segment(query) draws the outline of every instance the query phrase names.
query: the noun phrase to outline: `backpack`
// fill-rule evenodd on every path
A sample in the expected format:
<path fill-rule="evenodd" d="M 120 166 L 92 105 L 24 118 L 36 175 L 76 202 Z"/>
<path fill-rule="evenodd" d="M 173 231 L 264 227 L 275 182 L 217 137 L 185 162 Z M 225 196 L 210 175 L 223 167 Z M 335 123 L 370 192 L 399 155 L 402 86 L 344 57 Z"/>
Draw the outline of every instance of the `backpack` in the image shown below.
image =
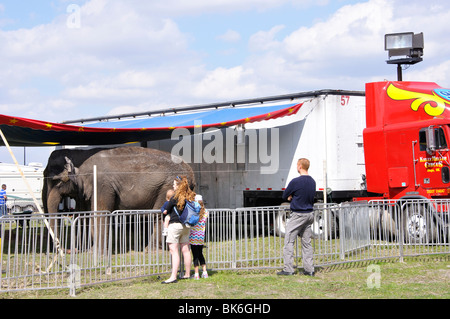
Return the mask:
<path fill-rule="evenodd" d="M 177 210 L 174 206 L 176 212 L 179 216 L 181 223 L 185 225 L 187 227 L 191 227 L 196 225 L 199 221 L 199 215 L 201 208 L 200 204 L 196 201 L 188 201 L 186 200 L 185 206 L 180 216 Z"/>

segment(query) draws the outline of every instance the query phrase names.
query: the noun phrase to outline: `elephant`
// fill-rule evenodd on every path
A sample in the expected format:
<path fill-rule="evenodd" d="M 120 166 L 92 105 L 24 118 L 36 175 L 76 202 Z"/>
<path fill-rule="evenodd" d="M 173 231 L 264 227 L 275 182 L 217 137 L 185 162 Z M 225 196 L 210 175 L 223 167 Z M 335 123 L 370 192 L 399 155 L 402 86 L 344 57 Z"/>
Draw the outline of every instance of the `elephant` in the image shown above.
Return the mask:
<path fill-rule="evenodd" d="M 75 199 L 77 211 L 94 211 L 93 188 L 93 166 L 97 165 L 97 211 L 106 211 L 140 209 L 159 209 L 164 204 L 167 190 L 172 188 L 174 179 L 179 175 L 186 176 L 192 189 L 196 188 L 193 170 L 189 165 L 179 159 L 175 161 L 170 153 L 154 149 L 139 147 L 118 147 L 109 149 L 99 148 L 84 150 L 63 149 L 53 151 L 49 158 L 48 163 L 44 171 L 44 180 L 42 192 L 42 198 L 45 213 L 56 213 L 60 202 L 65 196 Z"/>

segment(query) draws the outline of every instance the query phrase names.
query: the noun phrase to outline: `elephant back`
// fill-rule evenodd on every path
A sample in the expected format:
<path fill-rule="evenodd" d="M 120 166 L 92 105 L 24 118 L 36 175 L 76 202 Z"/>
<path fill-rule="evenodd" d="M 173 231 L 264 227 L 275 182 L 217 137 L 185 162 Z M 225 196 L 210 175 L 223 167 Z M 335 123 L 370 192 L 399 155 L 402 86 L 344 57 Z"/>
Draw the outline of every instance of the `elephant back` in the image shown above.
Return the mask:
<path fill-rule="evenodd" d="M 87 171 L 91 171 L 93 165 L 97 165 L 98 172 L 115 172 L 147 174 L 154 173 L 163 176 L 164 182 L 170 185 L 176 176 L 183 175 L 187 177 L 192 189 L 195 189 L 195 180 L 192 168 L 184 161 L 178 162 L 173 160 L 170 153 L 155 149 L 139 147 L 117 147 L 119 148 L 104 149 L 89 158 L 84 162 L 83 166 Z"/>

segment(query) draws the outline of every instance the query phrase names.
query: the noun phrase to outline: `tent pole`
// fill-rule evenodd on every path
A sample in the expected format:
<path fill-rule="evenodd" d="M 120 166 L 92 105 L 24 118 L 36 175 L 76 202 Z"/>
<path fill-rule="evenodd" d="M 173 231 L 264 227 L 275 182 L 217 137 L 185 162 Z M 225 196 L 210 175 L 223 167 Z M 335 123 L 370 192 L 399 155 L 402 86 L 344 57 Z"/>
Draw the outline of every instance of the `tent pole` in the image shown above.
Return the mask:
<path fill-rule="evenodd" d="M 44 213 L 39 202 L 38 201 L 32 189 L 18 163 L 12 151 L 8 142 L 1 129 L 0 130 L 0 134 L 4 143 L 8 150 L 19 172 L 27 187 L 27 188 L 31 195 L 35 204 L 38 209 L 40 214 L 44 215 Z M 48 220 L 44 217 L 44 223 L 48 230 L 50 235 L 52 238 L 56 248 L 62 257 L 65 255 L 60 247 L 60 243 L 58 239 L 59 238 L 56 238 L 54 233 L 49 224 Z M 54 263 L 52 261 L 52 263 L 49 267 Z"/>

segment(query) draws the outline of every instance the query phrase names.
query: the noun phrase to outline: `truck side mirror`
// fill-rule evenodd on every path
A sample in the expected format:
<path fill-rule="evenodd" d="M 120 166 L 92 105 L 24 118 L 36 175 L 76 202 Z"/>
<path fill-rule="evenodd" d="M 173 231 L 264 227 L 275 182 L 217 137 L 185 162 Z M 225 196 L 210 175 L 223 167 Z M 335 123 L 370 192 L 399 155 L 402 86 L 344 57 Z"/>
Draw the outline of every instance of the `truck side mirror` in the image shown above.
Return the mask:
<path fill-rule="evenodd" d="M 428 154 L 433 155 L 436 150 L 436 144 L 435 135 L 435 131 L 433 126 L 429 126 L 426 131 L 426 136 L 427 152 Z"/>

